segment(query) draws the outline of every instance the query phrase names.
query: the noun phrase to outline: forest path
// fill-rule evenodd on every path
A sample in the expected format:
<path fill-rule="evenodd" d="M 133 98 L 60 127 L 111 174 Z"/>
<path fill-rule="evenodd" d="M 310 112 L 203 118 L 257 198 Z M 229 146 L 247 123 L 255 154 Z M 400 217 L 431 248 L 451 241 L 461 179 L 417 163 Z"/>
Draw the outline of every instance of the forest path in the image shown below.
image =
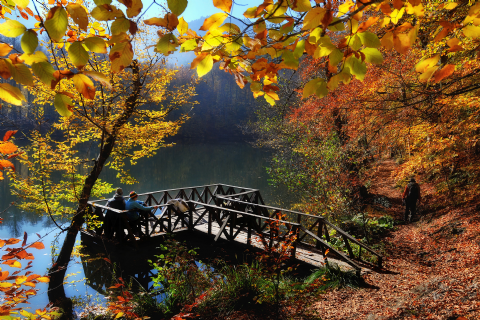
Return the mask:
<path fill-rule="evenodd" d="M 480 216 L 476 204 L 455 208 L 449 207 L 449 203 L 437 208 L 439 201 L 433 194 L 433 186 L 422 182 L 419 176 L 422 193 L 428 195 L 431 213 L 423 215 L 420 220 L 409 224 L 397 226 L 396 230 L 383 239 L 385 261 L 383 270 L 378 270 L 367 273 L 363 276 L 369 287 L 357 289 L 346 288 L 329 291 L 321 295 L 315 305 L 316 310 L 322 319 L 365 319 L 369 320 L 390 319 L 480 319 L 480 254 Z M 376 198 L 386 196 L 392 205 L 383 211 L 399 220 L 403 218 L 403 208 L 401 204 L 402 190 L 395 187 L 393 174 L 398 165 L 392 160 L 378 162 L 372 169 L 370 193 Z"/>

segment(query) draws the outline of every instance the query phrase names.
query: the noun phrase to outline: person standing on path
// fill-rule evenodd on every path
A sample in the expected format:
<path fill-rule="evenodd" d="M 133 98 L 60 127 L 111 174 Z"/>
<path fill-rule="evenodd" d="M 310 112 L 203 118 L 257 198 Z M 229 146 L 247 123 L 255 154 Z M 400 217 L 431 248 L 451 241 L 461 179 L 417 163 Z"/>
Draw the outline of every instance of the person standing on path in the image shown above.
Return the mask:
<path fill-rule="evenodd" d="M 405 188 L 403 195 L 403 200 L 405 204 L 405 212 L 404 219 L 407 223 L 409 214 L 411 214 L 412 219 L 416 212 L 417 199 L 420 203 L 421 199 L 421 196 L 420 187 L 413 177 L 412 179 L 411 177 L 410 181 Z"/>

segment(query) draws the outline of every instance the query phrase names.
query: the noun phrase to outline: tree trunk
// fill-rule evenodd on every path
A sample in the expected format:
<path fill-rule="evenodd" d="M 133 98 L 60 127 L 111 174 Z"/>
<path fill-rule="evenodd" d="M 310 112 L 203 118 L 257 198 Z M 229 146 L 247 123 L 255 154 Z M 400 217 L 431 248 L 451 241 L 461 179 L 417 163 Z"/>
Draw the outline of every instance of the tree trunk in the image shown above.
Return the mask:
<path fill-rule="evenodd" d="M 125 101 L 125 108 L 121 116 L 116 120 L 111 132 L 107 137 L 105 143 L 101 149 L 99 154 L 91 171 L 85 180 L 76 213 L 69 228 L 61 248 L 60 253 L 51 269 L 49 271 L 50 280 L 48 290 L 49 301 L 56 307 L 62 308 L 63 313 L 61 319 L 73 319 L 73 312 L 71 299 L 67 298 L 64 290 L 63 283 L 67 269 L 78 233 L 84 223 L 87 205 L 92 189 L 98 178 L 106 162 L 112 153 L 119 131 L 132 115 L 136 109 L 138 99 L 140 95 L 142 84 L 140 80 L 139 69 L 137 62 L 132 62 L 133 89 L 131 93 Z"/>

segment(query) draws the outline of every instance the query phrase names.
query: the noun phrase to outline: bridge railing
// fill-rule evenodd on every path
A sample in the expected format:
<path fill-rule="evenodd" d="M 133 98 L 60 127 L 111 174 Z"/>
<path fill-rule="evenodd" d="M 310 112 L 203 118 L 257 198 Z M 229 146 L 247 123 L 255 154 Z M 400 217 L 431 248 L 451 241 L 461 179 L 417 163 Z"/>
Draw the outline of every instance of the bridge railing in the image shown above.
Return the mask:
<path fill-rule="evenodd" d="M 320 249 L 325 256 L 326 249 L 345 258 L 344 254 L 333 248 L 332 241 L 334 240 L 331 234 L 335 233 L 335 239 L 342 241 L 350 259 L 354 259 L 369 263 L 373 261 L 366 261 L 364 256 L 374 257 L 378 266 L 382 267 L 383 257 L 370 247 L 359 241 L 343 230 L 334 225 L 321 216 L 316 216 L 296 211 L 255 203 L 251 203 L 233 198 L 229 195 L 225 196 L 217 195 L 217 199 L 231 204 L 235 203 L 237 207 L 241 206 L 241 209 L 265 216 L 272 217 L 285 214 L 290 221 L 294 221 L 301 226 L 298 237 L 298 241 L 307 246 L 314 244 L 315 248 Z"/>

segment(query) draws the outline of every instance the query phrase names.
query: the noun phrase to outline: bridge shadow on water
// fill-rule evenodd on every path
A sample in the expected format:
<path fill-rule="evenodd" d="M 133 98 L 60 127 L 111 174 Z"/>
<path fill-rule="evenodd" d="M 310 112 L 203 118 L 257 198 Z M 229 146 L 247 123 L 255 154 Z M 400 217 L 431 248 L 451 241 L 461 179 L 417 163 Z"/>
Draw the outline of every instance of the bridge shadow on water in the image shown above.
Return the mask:
<path fill-rule="evenodd" d="M 82 262 L 87 284 L 102 295 L 108 296 L 108 288 L 116 283 L 119 276 L 126 282 L 131 284 L 135 291 L 143 289 L 149 291 L 154 290 L 152 278 L 157 273 L 149 261 L 156 261 L 156 256 L 165 253 L 158 247 L 169 238 L 181 242 L 189 249 L 195 249 L 197 262 L 215 269 L 223 263 L 230 265 L 238 265 L 246 263 L 252 263 L 262 251 L 258 248 L 221 238 L 214 242 L 214 235 L 209 235 L 199 231 L 185 231 L 176 232 L 173 236 L 160 236 L 151 238 L 145 241 L 138 241 L 138 248 L 131 244 L 117 245 L 97 239 L 93 243 L 91 238 L 82 237 Z M 317 267 L 299 260 L 286 261 L 285 269 L 293 265 L 294 269 L 291 275 L 299 278 L 303 278 L 311 274 Z"/>

